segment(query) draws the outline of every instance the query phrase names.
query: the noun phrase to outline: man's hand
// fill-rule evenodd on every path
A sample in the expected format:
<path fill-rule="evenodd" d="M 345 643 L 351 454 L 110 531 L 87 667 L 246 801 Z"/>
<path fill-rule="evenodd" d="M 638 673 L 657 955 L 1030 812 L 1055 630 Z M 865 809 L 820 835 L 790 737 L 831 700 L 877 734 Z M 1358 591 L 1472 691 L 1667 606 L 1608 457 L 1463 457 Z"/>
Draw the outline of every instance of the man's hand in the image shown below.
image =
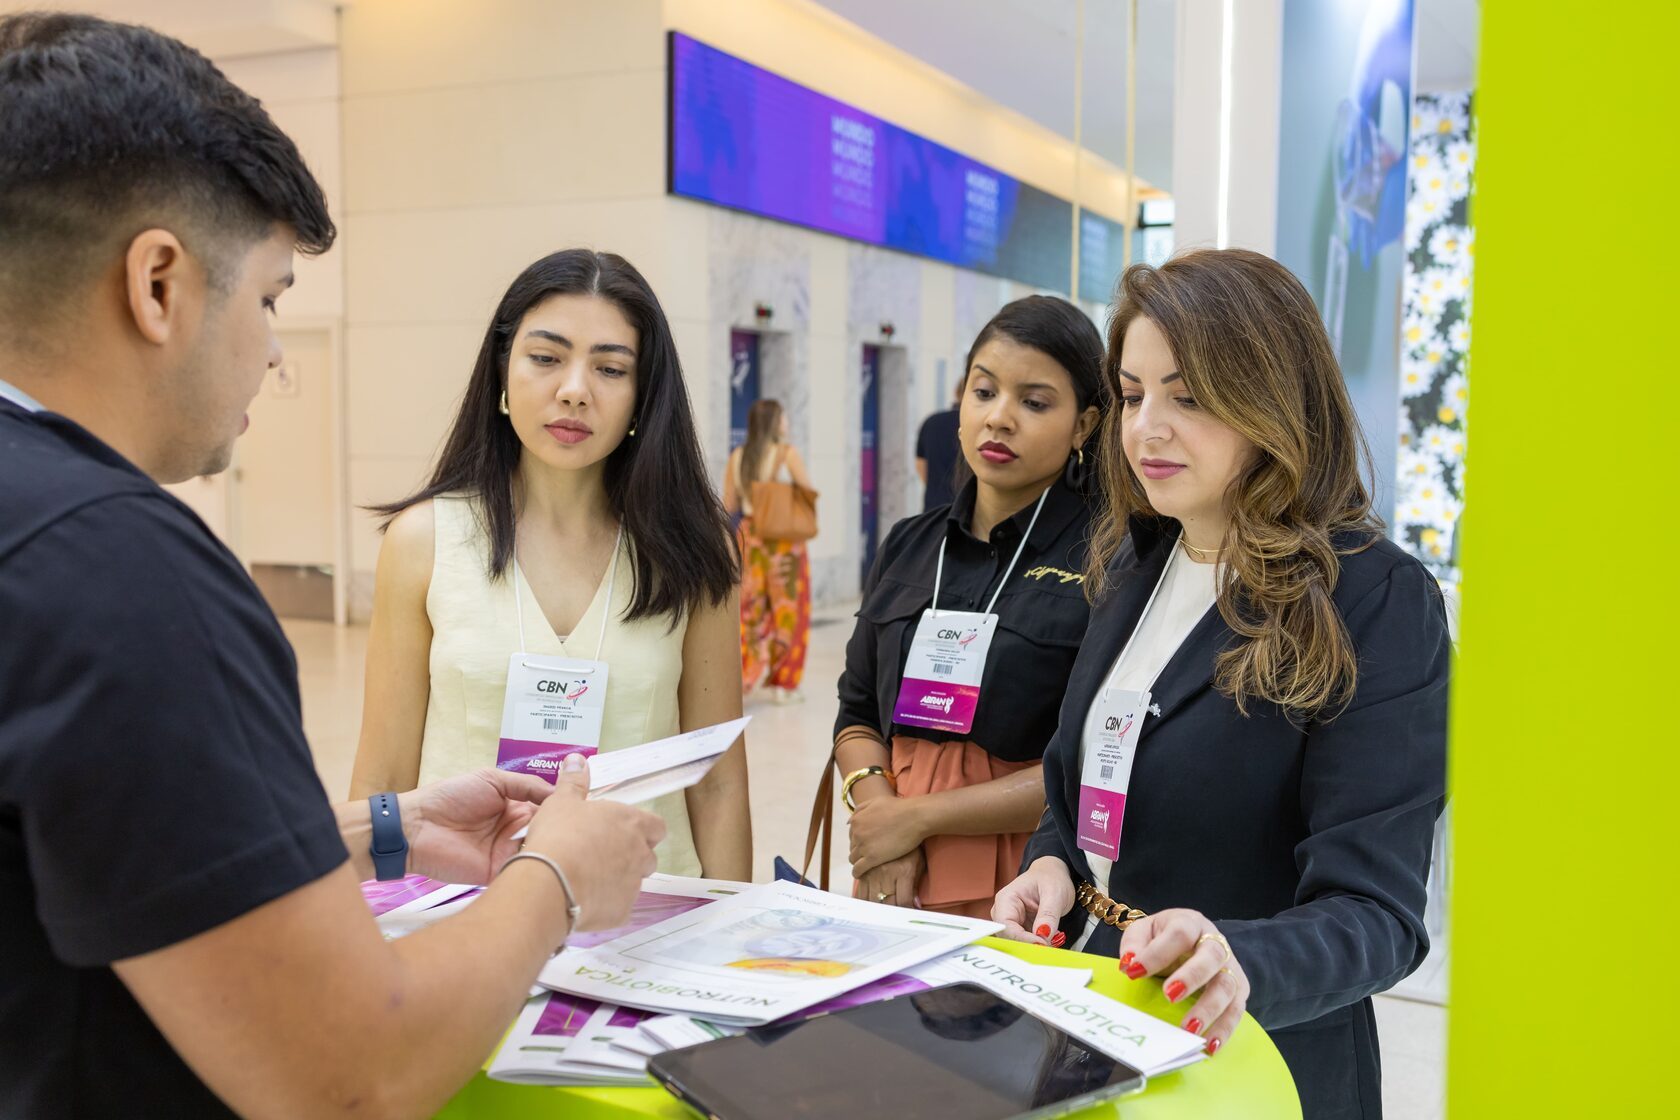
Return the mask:
<path fill-rule="evenodd" d="M 552 794 L 555 788 L 539 777 L 485 768 L 443 780 L 399 796 L 399 803 L 410 848 L 409 871 L 447 882 L 485 884 L 520 845 L 511 836 L 531 822 L 540 804 Z"/>
<path fill-rule="evenodd" d="M 628 919 L 643 878 L 657 870 L 656 845 L 665 837 L 666 825 L 660 817 L 639 808 L 614 802 L 586 800 L 590 782 L 586 761 L 578 754 L 566 756 L 551 795 L 532 819 L 524 847 L 552 858 L 563 869 L 575 893 L 580 912 L 578 930 L 612 929 Z"/>

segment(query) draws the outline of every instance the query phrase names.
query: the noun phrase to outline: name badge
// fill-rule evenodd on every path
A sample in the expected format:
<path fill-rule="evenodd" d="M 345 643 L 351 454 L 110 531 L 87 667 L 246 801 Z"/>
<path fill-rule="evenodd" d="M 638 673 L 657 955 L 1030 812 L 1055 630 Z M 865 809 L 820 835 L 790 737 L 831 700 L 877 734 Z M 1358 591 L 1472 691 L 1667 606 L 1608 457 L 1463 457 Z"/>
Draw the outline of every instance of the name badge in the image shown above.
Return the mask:
<path fill-rule="evenodd" d="M 1112 861 L 1117 858 L 1126 797 L 1137 745 L 1150 698 L 1149 691 L 1105 689 L 1097 699 L 1095 724 L 1084 740 L 1081 782 L 1077 822 L 1077 844 L 1082 850 Z"/>
<path fill-rule="evenodd" d="M 572 659 L 517 653 L 510 657 L 497 761 L 498 769 L 538 775 L 553 783 L 564 757 L 576 753 L 588 757 L 596 755 L 600 743 L 609 668 L 605 661 Z"/>
<path fill-rule="evenodd" d="M 916 629 L 892 717 L 899 724 L 962 734 L 970 732 L 978 702 L 986 658 L 993 640 L 998 616 L 992 613 L 925 610 Z"/>

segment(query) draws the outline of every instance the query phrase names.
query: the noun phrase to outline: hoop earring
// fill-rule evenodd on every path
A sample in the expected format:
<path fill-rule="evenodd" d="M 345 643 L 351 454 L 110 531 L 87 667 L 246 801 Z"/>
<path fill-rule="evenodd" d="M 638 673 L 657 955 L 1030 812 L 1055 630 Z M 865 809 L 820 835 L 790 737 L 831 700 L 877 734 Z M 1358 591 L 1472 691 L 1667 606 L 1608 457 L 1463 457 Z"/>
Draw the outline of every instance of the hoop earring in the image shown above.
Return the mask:
<path fill-rule="evenodd" d="M 509 415 L 510 412 L 507 393 L 504 388 L 500 395 L 499 406 L 499 410 L 502 415 Z"/>
<path fill-rule="evenodd" d="M 1086 480 L 1086 475 L 1082 448 L 1076 448 L 1074 455 L 1070 455 L 1064 469 L 1064 480 L 1069 487 L 1077 491 L 1082 490 Z"/>

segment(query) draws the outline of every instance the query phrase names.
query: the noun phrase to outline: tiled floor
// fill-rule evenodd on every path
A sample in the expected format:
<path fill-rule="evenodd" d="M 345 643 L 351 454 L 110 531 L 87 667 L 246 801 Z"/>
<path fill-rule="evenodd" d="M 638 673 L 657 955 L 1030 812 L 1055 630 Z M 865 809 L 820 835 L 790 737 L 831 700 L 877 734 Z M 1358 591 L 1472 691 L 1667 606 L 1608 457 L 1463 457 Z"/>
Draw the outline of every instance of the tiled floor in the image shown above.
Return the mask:
<path fill-rule="evenodd" d="M 797 864 L 802 854 L 815 784 L 830 747 L 833 715 L 832 687 L 839 674 L 851 621 L 849 610 L 816 611 L 807 670 L 805 703 L 783 707 L 750 699 L 746 711 L 755 718 L 747 733 L 754 831 L 755 879 L 769 879 L 772 859 L 779 854 Z M 306 726 L 324 784 L 335 799 L 346 796 L 362 714 L 361 676 L 366 640 L 365 628 L 338 629 L 326 623 L 288 622 L 285 628 L 297 650 Z M 1376 1000 L 1383 1055 L 1385 1115 L 1392 1120 L 1438 1120 L 1442 1116 L 1445 1055 L 1445 1009 L 1435 1004 L 1383 997 Z M 845 881 L 844 847 L 835 853 L 835 879 Z M 1433 959 L 1424 970 L 1440 969 L 1445 962 Z"/>

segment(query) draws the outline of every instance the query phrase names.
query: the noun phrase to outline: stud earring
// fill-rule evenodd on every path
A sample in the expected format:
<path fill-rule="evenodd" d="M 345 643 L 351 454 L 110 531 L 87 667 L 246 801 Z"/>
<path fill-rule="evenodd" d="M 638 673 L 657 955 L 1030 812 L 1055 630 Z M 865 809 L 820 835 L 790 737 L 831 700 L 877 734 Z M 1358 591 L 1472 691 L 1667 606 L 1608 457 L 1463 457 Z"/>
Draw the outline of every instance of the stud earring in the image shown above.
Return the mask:
<path fill-rule="evenodd" d="M 637 426 L 638 420 L 634 418 L 633 419 L 628 431 L 628 437 L 633 438 L 637 435 Z"/>
<path fill-rule="evenodd" d="M 500 413 L 504 415 L 510 415 L 507 393 L 505 389 L 500 394 L 499 409 Z"/>

